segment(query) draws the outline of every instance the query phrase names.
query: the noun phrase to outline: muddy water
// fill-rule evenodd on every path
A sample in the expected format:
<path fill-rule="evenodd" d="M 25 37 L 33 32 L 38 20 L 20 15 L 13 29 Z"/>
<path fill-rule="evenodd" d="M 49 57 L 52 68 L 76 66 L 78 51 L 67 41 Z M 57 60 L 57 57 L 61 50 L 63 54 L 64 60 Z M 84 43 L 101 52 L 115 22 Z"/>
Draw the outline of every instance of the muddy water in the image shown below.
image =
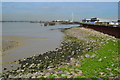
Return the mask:
<path fill-rule="evenodd" d="M 24 43 L 25 44 L 21 45 L 20 46 L 13 49 L 8 50 L 2 53 L 3 54 L 2 58 L 3 66 L 4 69 L 5 67 L 9 70 L 15 69 L 15 68 L 20 65 L 14 63 L 13 61 L 28 57 L 32 56 L 36 54 L 42 54 L 47 51 L 53 50 L 58 47 L 59 47 L 60 43 L 63 39 L 64 34 L 61 32 L 60 31 L 58 28 L 65 28 L 73 26 L 76 26 L 74 25 L 63 25 L 49 26 L 45 27 L 38 23 L 26 23 L 22 22 L 24 23 L 4 23 L 2 24 L 3 30 L 2 29 L 3 33 L 2 35 L 10 38 L 8 39 L 10 40 L 16 40 L 16 41 Z M 5 38 L 7 39 L 9 38 Z"/>

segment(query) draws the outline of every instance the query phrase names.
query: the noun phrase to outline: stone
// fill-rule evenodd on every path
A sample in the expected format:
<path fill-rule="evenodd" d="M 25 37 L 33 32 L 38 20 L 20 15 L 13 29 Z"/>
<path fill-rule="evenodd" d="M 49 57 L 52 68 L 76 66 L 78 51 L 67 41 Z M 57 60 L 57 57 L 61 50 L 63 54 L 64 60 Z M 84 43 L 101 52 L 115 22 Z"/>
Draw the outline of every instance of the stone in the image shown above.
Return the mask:
<path fill-rule="evenodd" d="M 111 65 L 114 66 L 114 64 Z"/>
<path fill-rule="evenodd" d="M 111 70 L 111 68 L 106 68 L 107 70 Z"/>
<path fill-rule="evenodd" d="M 72 71 L 74 71 L 74 69 L 69 69 Z"/>
<path fill-rule="evenodd" d="M 90 57 L 90 55 L 86 54 L 85 56 L 86 58 Z"/>
<path fill-rule="evenodd" d="M 80 76 L 82 74 L 75 74 L 74 77 Z"/>
<path fill-rule="evenodd" d="M 78 74 L 82 74 L 82 70 L 79 70 Z"/>
<path fill-rule="evenodd" d="M 75 71 L 81 71 L 79 69 L 75 69 Z"/>
<path fill-rule="evenodd" d="M 105 57 L 104 57 L 105 59 L 107 58 Z"/>
<path fill-rule="evenodd" d="M 101 57 L 98 61 L 102 61 Z"/>
<path fill-rule="evenodd" d="M 35 76 L 35 75 L 31 77 L 33 78 L 38 78 Z"/>
<path fill-rule="evenodd" d="M 68 71 L 63 71 L 66 73 L 68 73 Z"/>
<path fill-rule="evenodd" d="M 15 71 L 18 73 L 22 71 L 20 70 Z"/>
<path fill-rule="evenodd" d="M 57 77 L 59 75 L 56 74 L 54 74 L 52 75 Z"/>
<path fill-rule="evenodd" d="M 63 74 L 60 76 L 64 76 L 62 77 L 67 76 L 67 74 Z"/>
<path fill-rule="evenodd" d="M 45 76 L 48 77 L 50 76 L 50 73 L 46 73 Z"/>
<path fill-rule="evenodd" d="M 94 53 L 93 55 L 89 57 L 93 58 L 97 55 L 95 54 Z"/>
<path fill-rule="evenodd" d="M 105 74 L 103 73 L 105 72 L 100 72 L 101 75 Z"/>
<path fill-rule="evenodd" d="M 71 75 L 67 75 L 67 78 L 72 78 L 72 76 Z"/>
<path fill-rule="evenodd" d="M 7 70 L 6 66 L 4 69 L 5 70 Z"/>
<path fill-rule="evenodd" d="M 76 64 L 74 65 L 80 67 L 82 65 L 78 64 Z"/>

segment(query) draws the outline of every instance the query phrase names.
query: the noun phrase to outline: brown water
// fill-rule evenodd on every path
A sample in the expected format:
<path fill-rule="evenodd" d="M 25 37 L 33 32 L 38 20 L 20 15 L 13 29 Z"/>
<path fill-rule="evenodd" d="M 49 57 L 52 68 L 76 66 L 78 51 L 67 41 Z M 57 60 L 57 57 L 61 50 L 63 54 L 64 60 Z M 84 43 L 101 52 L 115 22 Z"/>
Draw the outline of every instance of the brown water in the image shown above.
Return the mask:
<path fill-rule="evenodd" d="M 2 53 L 3 54 L 2 59 L 3 65 L 3 69 L 5 66 L 9 70 L 15 69 L 15 68 L 19 65 L 11 62 L 24 58 L 32 56 L 38 54 L 42 54 L 47 51 L 53 50 L 58 47 L 59 47 L 60 43 L 63 39 L 64 34 L 61 32 L 60 31 L 58 28 L 67 28 L 72 26 L 76 26 L 74 25 L 65 25 L 49 26 L 45 27 L 40 25 L 38 22 L 38 24 L 36 23 L 3 23 L 3 36 L 10 36 L 12 41 L 13 40 L 15 40 L 12 38 L 17 38 L 19 42 L 20 41 L 21 41 L 25 43 L 25 44 L 20 46 L 13 49 L 8 50 Z M 13 67 L 10 66 L 12 65 Z"/>

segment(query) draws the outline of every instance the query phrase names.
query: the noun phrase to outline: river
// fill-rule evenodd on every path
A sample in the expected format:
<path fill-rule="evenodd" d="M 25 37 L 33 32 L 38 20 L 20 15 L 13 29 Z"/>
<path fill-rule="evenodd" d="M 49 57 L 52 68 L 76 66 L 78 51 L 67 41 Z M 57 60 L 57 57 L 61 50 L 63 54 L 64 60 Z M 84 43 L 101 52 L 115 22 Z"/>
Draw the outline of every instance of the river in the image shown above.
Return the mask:
<path fill-rule="evenodd" d="M 15 48 L 16 49 L 11 49 L 7 50 L 1 54 L 5 54 L 2 57 L 2 67 L 5 68 L 5 67 L 9 70 L 11 70 L 17 68 L 18 64 L 12 63 L 14 61 L 24 58 L 32 56 L 38 54 L 42 54 L 47 51 L 53 50 L 58 47 L 59 47 L 60 44 L 63 39 L 64 35 L 60 30 L 59 28 L 67 28 L 75 26 L 79 26 L 77 25 L 60 25 L 50 26 L 46 26 L 46 27 L 41 25 L 40 23 L 36 23 L 22 22 L 6 22 L 2 24 L 2 36 L 6 36 L 11 38 L 12 41 L 13 39 L 12 38 L 17 38 L 18 42 L 19 40 L 23 40 L 21 41 L 25 43 L 24 44 L 20 46 Z"/>

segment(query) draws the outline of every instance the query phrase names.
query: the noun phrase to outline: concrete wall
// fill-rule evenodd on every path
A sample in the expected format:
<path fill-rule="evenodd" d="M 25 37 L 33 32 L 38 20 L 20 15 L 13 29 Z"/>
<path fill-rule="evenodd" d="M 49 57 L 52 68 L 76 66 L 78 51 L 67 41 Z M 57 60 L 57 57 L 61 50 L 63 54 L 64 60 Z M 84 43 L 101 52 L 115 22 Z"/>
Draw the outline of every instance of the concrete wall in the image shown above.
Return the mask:
<path fill-rule="evenodd" d="M 90 25 L 86 24 L 88 25 L 83 25 L 83 27 L 94 29 L 94 30 L 102 32 L 106 34 L 107 34 L 117 37 L 115 38 L 120 38 L 120 27 L 115 27 L 105 26 L 101 25 L 103 26 L 99 25 Z"/>

